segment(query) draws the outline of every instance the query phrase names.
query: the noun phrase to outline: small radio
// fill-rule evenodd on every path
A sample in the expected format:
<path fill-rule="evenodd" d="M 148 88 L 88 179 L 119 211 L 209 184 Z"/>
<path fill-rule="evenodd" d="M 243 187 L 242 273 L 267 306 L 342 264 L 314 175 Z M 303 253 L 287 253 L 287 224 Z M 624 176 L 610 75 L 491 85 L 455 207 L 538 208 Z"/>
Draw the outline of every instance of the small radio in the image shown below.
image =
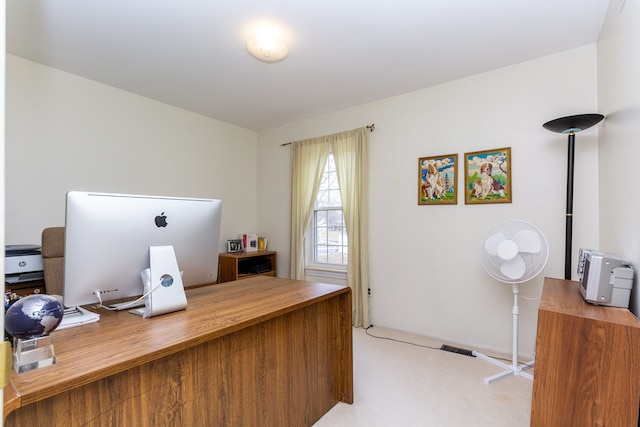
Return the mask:
<path fill-rule="evenodd" d="M 628 261 L 613 255 L 588 249 L 579 249 L 578 276 L 581 284 L 580 289 L 581 294 L 586 301 L 592 304 L 628 308 L 634 277 L 634 269 Z"/>

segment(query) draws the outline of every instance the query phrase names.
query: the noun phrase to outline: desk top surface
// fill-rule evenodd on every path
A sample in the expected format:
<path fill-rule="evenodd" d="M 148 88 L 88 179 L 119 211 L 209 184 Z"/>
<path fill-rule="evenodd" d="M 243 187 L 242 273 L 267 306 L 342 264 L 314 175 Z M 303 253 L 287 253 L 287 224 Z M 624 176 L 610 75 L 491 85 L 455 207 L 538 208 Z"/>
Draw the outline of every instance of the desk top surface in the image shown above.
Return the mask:
<path fill-rule="evenodd" d="M 640 323 L 636 317 L 626 308 L 621 308 L 595 305 L 586 302 L 580 293 L 579 287 L 580 283 L 578 282 L 546 277 L 544 283 L 544 291 L 542 295 L 539 310 L 562 313 L 564 314 L 588 318 L 599 321 L 623 324 L 632 327 L 640 328 Z"/>
<path fill-rule="evenodd" d="M 101 318 L 99 322 L 54 332 L 51 334 L 56 354 L 56 364 L 21 374 L 13 372 L 10 376 L 10 384 L 5 390 L 4 406 L 6 411 L 97 380 L 179 351 L 217 338 L 340 294 L 349 293 L 350 289 L 343 286 L 269 277 L 256 277 L 248 279 L 187 290 L 188 306 L 185 310 L 145 319 L 126 311 L 116 312 L 100 310 Z"/>

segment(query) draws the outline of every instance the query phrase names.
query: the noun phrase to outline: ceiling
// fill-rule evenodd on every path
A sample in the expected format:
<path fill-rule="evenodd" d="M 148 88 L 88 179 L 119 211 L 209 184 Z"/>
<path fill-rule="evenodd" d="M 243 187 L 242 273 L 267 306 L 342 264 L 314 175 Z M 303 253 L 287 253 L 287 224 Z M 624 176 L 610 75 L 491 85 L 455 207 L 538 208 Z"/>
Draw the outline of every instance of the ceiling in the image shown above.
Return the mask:
<path fill-rule="evenodd" d="M 610 0 L 322 0 L 7 0 L 7 52 L 43 64 L 99 82 L 249 129 L 260 131 L 337 110 L 385 98 L 596 42 Z M 257 26 L 266 23 L 278 26 L 281 38 L 289 46 L 289 57 L 283 61 L 271 64 L 257 61 L 246 52 L 245 43 Z"/>

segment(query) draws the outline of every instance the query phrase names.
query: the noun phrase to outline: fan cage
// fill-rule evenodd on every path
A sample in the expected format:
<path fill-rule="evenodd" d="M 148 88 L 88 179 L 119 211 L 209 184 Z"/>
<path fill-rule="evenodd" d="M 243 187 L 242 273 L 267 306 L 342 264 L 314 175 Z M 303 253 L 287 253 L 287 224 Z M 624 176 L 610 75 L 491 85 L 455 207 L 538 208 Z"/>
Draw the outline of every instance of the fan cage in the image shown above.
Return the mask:
<path fill-rule="evenodd" d="M 525 282 L 537 276 L 544 268 L 548 259 L 548 243 L 542 231 L 534 225 L 524 221 L 511 220 L 501 223 L 492 228 L 486 235 L 482 245 L 482 264 L 487 273 L 496 279 L 502 282 L 512 284 Z M 520 277 L 516 279 L 511 278 L 503 274 L 499 269 L 505 262 L 502 258 L 488 253 L 485 248 L 485 243 L 488 238 L 498 233 L 502 233 L 507 239 L 511 239 L 517 232 L 523 230 L 531 230 L 540 238 L 541 248 L 539 252 L 535 253 L 518 252 L 525 265 L 525 273 Z"/>

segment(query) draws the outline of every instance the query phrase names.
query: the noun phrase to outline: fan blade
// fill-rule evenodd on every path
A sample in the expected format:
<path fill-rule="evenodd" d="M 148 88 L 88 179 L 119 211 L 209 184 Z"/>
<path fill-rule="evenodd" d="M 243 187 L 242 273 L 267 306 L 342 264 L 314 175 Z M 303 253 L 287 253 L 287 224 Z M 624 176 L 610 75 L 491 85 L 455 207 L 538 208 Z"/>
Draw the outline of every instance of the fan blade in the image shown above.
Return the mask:
<path fill-rule="evenodd" d="M 519 230 L 514 234 L 513 239 L 516 243 L 518 248 L 518 252 L 535 253 L 540 253 L 542 246 L 542 242 L 539 235 L 535 231 L 531 230 Z"/>
<path fill-rule="evenodd" d="M 514 258 L 518 253 L 518 247 L 516 243 L 512 240 L 506 239 L 499 243 L 496 248 L 497 255 L 504 260 L 510 260 Z"/>
<path fill-rule="evenodd" d="M 497 233 L 488 237 L 485 241 L 485 249 L 487 253 L 494 256 L 498 256 L 497 250 L 497 246 L 503 241 L 507 239 L 503 233 Z"/>
<path fill-rule="evenodd" d="M 504 263 L 500 268 L 501 273 L 510 279 L 514 280 L 523 277 L 526 271 L 526 266 L 524 262 L 520 256 L 516 256 L 516 257 Z"/>

